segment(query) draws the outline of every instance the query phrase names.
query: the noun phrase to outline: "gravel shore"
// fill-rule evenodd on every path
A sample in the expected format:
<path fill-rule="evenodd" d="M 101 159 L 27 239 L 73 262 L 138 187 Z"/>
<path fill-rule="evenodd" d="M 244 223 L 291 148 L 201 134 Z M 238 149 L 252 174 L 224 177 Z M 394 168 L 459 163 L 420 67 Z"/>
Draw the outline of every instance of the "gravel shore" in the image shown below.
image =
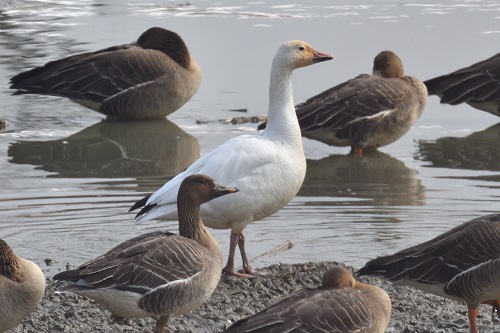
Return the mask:
<path fill-rule="evenodd" d="M 190 332 L 209 333 L 220 332 L 229 324 L 237 319 L 257 311 L 279 297 L 307 286 L 314 287 L 319 285 L 321 277 L 327 268 L 338 263 L 332 262 L 319 262 L 292 265 L 278 264 L 259 269 L 267 275 L 252 279 L 240 279 L 223 275 L 215 292 L 207 303 L 190 314 L 172 319 L 169 324 L 169 332 Z M 9 333 L 80 332 L 128 332 L 153 332 L 154 322 L 152 318 L 128 320 L 124 322 L 117 322 L 111 317 L 109 312 L 101 308 L 92 301 L 72 294 L 60 294 L 54 293 L 60 283 L 47 278 L 47 289 L 43 300 L 33 313 Z M 392 301 L 392 317 L 387 332 L 468 332 L 467 309 L 465 303 L 460 303 L 425 293 L 409 287 L 399 286 L 374 278 L 360 278 L 361 281 L 377 285 L 386 290 Z M 478 318 L 478 327 L 481 332 L 500 332 L 500 321 L 496 315 L 492 318 L 491 307 L 482 305 Z"/>

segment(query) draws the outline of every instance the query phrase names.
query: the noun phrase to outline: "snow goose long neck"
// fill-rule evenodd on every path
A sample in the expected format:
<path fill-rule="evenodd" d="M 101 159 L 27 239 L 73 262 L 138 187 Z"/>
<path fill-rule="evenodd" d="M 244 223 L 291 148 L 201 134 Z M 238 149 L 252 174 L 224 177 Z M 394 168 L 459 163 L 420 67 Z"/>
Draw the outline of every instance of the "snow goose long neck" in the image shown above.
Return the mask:
<path fill-rule="evenodd" d="M 14 327 L 33 311 L 41 300 L 45 291 L 45 278 L 40 268 L 32 262 L 16 255 L 14 252 L 4 240 L 0 239 L 0 332 L 4 332 Z"/>
<path fill-rule="evenodd" d="M 162 216 L 174 220 L 177 216 L 176 203 L 176 195 L 179 185 L 184 178 L 194 173 L 203 173 L 226 184 L 237 187 L 241 191 L 238 195 L 226 197 L 222 200 L 214 200 L 202 205 L 201 210 L 205 225 L 218 229 L 231 229 L 229 252 L 226 265 L 223 270 L 226 274 L 242 277 L 248 277 L 258 274 L 251 267 L 245 249 L 245 239 L 243 231 L 249 223 L 271 216 L 288 203 L 298 192 L 304 179 L 306 170 L 306 162 L 292 96 L 291 76 L 294 69 L 333 59 L 332 55 L 316 51 L 306 42 L 294 40 L 284 43 L 278 50 L 272 64 L 269 94 L 269 110 L 270 128 L 255 135 L 242 135 L 231 139 L 196 161 L 183 172 L 179 174 L 154 193 L 138 201 L 131 207 L 130 211 L 141 208 L 140 212 L 136 215 L 136 222 L 145 221 Z M 234 262 L 236 247 L 239 247 L 245 275 L 235 271 Z"/>
<path fill-rule="evenodd" d="M 268 124 L 266 134 L 276 136 L 280 136 L 288 139 L 302 147 L 302 140 L 300 134 L 300 128 L 295 111 L 292 88 L 292 78 L 293 70 L 316 63 L 333 59 L 332 55 L 316 50 L 306 43 L 298 40 L 294 40 L 286 43 L 281 46 L 274 57 L 272 64 L 269 91 Z M 289 52 L 294 48 L 300 52 Z"/>

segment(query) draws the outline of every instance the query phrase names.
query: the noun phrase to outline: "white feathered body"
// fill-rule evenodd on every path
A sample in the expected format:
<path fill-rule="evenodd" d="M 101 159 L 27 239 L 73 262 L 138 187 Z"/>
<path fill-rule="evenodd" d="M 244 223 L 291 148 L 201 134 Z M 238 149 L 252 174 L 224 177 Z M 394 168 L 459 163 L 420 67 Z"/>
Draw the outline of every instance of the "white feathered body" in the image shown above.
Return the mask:
<path fill-rule="evenodd" d="M 240 193 L 203 204 L 201 214 L 207 226 L 218 229 L 230 229 L 235 233 L 241 232 L 250 222 L 264 218 L 275 213 L 289 202 L 296 194 L 300 188 L 305 177 L 306 163 L 300 133 L 297 140 L 291 144 L 278 138 L 269 138 L 265 131 L 257 135 L 246 135 L 235 137 L 195 162 L 186 170 L 167 183 L 160 189 L 151 195 L 147 204 L 158 204 L 142 218 L 148 220 L 162 216 L 168 219 L 177 219 L 176 199 L 179 186 L 183 179 L 189 175 L 198 173 L 206 174 L 222 183 L 238 188 Z"/>

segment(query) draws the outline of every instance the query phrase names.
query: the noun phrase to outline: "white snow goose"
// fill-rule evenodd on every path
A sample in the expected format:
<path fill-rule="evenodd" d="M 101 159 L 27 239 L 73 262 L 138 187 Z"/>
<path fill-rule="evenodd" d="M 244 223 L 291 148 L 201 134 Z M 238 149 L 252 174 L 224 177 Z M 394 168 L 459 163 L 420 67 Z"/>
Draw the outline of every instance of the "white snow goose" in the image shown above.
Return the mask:
<path fill-rule="evenodd" d="M 229 254 L 224 271 L 228 274 L 246 278 L 258 274 L 251 268 L 246 254 L 243 231 L 248 224 L 272 215 L 288 203 L 296 194 L 300 188 L 304 179 L 306 170 L 306 162 L 292 95 L 292 74 L 295 69 L 332 59 L 333 56 L 316 50 L 304 41 L 293 40 L 285 43 L 278 49 L 272 63 L 269 91 L 268 128 L 255 135 L 242 135 L 231 139 L 198 160 L 151 195 L 140 200 L 131 207 L 130 211 L 142 207 L 136 218 L 137 223 L 160 217 L 175 220 L 177 216 L 175 193 L 184 178 L 195 173 L 203 173 L 239 189 L 239 195 L 227 197 L 202 205 L 202 213 L 206 226 L 218 229 L 231 229 Z M 243 262 L 244 273 L 236 272 L 234 268 L 234 257 L 237 244 L 239 246 Z"/>

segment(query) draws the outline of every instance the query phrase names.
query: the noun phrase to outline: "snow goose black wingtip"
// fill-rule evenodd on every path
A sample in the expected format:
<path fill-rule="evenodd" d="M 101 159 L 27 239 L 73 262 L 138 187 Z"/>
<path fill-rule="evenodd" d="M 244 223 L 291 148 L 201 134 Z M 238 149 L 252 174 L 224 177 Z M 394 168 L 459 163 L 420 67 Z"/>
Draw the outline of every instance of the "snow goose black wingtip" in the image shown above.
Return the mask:
<path fill-rule="evenodd" d="M 218 284 L 223 264 L 223 257 L 219 245 L 203 224 L 200 214 L 200 205 L 220 196 L 238 192 L 236 188 L 219 185 L 211 178 L 205 175 L 196 174 L 185 178 L 180 187 L 177 201 L 179 216 L 179 235 L 160 231 L 151 232 L 131 239 L 120 244 L 101 256 L 80 266 L 76 269 L 59 273 L 54 276 L 54 280 L 66 280 L 74 283 L 62 288 L 61 291 L 71 292 L 91 298 L 116 316 L 126 318 L 157 317 L 155 333 L 163 333 L 170 317 L 182 315 L 195 309 L 208 300 Z"/>
<path fill-rule="evenodd" d="M 45 278 L 43 273 L 37 265 L 30 261 L 16 255 L 6 242 L 0 238 L 0 332 L 4 332 L 14 327 L 33 311 L 42 299 L 45 291 Z"/>
<path fill-rule="evenodd" d="M 355 274 L 377 276 L 397 283 L 411 286 L 436 295 L 460 301 L 466 301 L 468 308 L 470 332 L 477 333 L 476 318 L 479 304 L 483 303 L 492 305 L 496 310 L 500 310 L 500 278 L 498 274 L 490 274 L 494 270 L 500 269 L 500 214 L 493 214 L 480 217 L 464 223 L 428 241 L 403 250 L 391 255 L 379 257 L 369 261 Z"/>
<path fill-rule="evenodd" d="M 185 43 L 177 33 L 158 27 L 153 27 L 142 33 L 136 43 L 120 45 L 96 51 L 70 56 L 21 73 L 10 79 L 10 89 L 16 89 L 13 95 L 26 94 L 39 94 L 66 97 L 77 103 L 111 117 L 129 120 L 161 119 L 180 108 L 196 93 L 201 81 L 201 72 L 197 63 L 191 56 Z"/>
<path fill-rule="evenodd" d="M 438 95 L 442 104 L 458 105 L 464 102 L 479 110 L 485 111 L 500 117 L 500 52 L 490 58 L 460 69 L 448 74 L 430 79 L 424 82 L 428 89 L 429 95 Z"/>
<path fill-rule="evenodd" d="M 238 320 L 223 332 L 228 333 L 236 333 L 240 332 L 253 333 L 264 333 L 268 332 L 283 333 L 292 331 L 309 332 L 351 332 L 380 333 L 385 332 L 390 318 L 391 308 L 391 302 L 386 292 L 377 287 L 359 282 L 354 279 L 350 271 L 340 266 L 334 266 L 325 272 L 322 279 L 322 286 L 314 289 L 303 289 L 282 298 L 255 314 Z"/>
<path fill-rule="evenodd" d="M 278 49 L 272 61 L 269 86 L 268 127 L 265 131 L 254 135 L 244 135 L 233 138 L 200 158 L 184 171 L 165 184 L 148 198 L 137 203 L 132 207 L 147 209 L 147 215 L 138 216 L 142 222 L 161 216 L 167 219 L 175 220 L 177 216 L 174 194 L 183 178 L 193 173 L 203 173 L 240 189 L 239 195 L 229 196 L 205 204 L 201 207 L 205 225 L 218 229 L 231 229 L 229 252 L 226 266 L 223 270 L 226 274 L 241 277 L 249 277 L 260 274 L 251 268 L 245 249 L 245 239 L 242 232 L 249 223 L 271 216 L 293 199 L 300 188 L 305 177 L 306 163 L 299 126 L 295 113 L 292 88 L 292 73 L 296 69 L 332 59 L 332 55 L 316 50 L 306 42 L 295 40 L 283 43 Z M 236 272 L 234 266 L 234 257 L 236 246 L 240 249 L 244 273 Z"/>

